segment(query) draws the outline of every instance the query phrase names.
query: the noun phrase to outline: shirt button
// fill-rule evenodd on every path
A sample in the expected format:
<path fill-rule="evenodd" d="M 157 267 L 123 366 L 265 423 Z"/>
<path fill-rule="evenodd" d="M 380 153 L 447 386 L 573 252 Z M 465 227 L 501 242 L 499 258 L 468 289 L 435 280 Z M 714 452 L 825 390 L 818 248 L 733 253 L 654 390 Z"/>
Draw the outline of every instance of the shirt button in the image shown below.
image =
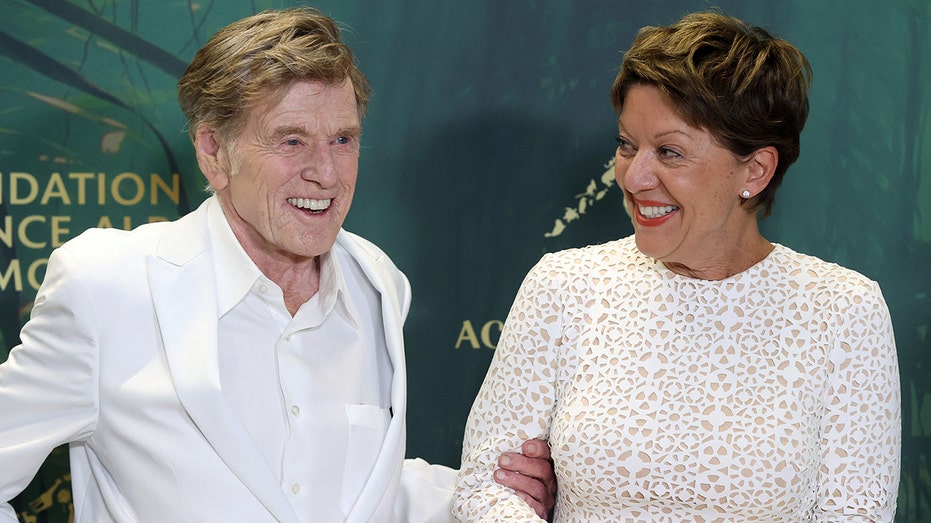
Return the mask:
<path fill-rule="evenodd" d="M 292 405 L 290 411 L 291 409 L 291 413 L 295 416 L 298 416 L 300 413 L 300 407 L 296 405 Z"/>
<path fill-rule="evenodd" d="M 284 341 L 286 342 L 290 342 L 292 337 L 291 335 L 287 335 L 284 337 Z"/>
<path fill-rule="evenodd" d="M 300 492 L 301 488 L 299 484 L 298 483 L 294 483 L 291 487 L 291 492 L 296 495 L 297 494 Z"/>
<path fill-rule="evenodd" d="M 260 292 L 262 293 L 266 293 L 268 289 L 267 285 L 265 284 L 260 284 L 259 289 Z"/>

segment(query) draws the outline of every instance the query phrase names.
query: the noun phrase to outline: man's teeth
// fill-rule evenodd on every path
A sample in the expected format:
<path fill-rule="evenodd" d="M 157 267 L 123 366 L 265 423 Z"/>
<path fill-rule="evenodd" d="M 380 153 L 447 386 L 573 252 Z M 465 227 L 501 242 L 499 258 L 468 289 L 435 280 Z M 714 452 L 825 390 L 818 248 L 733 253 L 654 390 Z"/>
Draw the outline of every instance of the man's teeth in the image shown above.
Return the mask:
<path fill-rule="evenodd" d="M 679 207 L 670 205 L 668 206 L 639 206 L 639 210 L 640 214 L 646 218 L 655 218 L 660 217 L 674 211 Z"/>
<path fill-rule="evenodd" d="M 291 204 L 299 208 L 315 211 L 321 211 L 327 209 L 333 199 L 322 199 L 300 198 L 288 198 L 287 201 Z"/>

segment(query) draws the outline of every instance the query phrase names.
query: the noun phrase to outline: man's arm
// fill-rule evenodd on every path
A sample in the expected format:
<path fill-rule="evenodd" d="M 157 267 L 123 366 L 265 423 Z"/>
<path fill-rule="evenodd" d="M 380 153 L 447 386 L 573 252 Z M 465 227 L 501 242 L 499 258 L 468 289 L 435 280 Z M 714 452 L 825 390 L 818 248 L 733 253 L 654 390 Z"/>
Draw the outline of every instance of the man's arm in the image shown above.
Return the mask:
<path fill-rule="evenodd" d="M 96 337 L 91 328 L 93 322 L 86 312 L 92 309 L 88 292 L 81 278 L 68 272 L 62 251 L 58 249 L 50 258 L 44 283 L 38 292 L 30 319 L 20 334 L 22 343 L 10 352 L 8 360 L 0 366 L 0 403 L 2 410 L 0 423 L 0 522 L 17 520 L 8 502 L 26 487 L 51 451 L 61 444 L 85 437 L 93 430 L 97 412 L 96 393 Z"/>
<path fill-rule="evenodd" d="M 444 466 L 430 464 L 420 459 L 407 459 L 404 463 L 401 485 L 395 507 L 395 517 L 400 521 L 423 523 L 445 523 L 452 520 L 450 509 L 457 471 Z M 556 482 L 548 444 L 542 440 L 529 440 L 522 445 L 522 453 L 504 453 L 498 461 L 502 468 L 496 471 L 495 478 L 500 484 L 514 489 L 545 520 L 553 508 Z"/>
<path fill-rule="evenodd" d="M 498 464 L 500 468 L 495 471 L 494 478 L 500 484 L 511 488 L 532 507 L 540 518 L 547 519 L 555 503 L 555 494 L 557 486 L 549 445 L 546 441 L 535 439 L 526 441 L 522 446 L 522 453 L 504 453 L 499 457 Z"/>

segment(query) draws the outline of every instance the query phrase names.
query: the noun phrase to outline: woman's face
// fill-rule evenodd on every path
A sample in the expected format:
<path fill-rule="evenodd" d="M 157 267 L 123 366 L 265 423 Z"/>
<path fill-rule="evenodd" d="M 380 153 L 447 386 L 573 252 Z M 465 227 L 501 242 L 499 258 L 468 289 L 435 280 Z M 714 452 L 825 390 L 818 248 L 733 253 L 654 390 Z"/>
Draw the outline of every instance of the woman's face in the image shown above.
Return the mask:
<path fill-rule="evenodd" d="M 754 163 L 745 161 L 717 143 L 708 131 L 689 126 L 676 111 L 670 99 L 655 86 L 635 85 L 628 91 L 619 120 L 619 146 L 616 152 L 615 177 L 624 193 L 633 222 L 638 248 L 645 254 L 663 261 L 667 265 L 684 265 L 687 269 L 700 272 L 728 262 L 752 233 L 758 237 L 755 214 L 740 208 L 741 192 L 746 188 Z"/>

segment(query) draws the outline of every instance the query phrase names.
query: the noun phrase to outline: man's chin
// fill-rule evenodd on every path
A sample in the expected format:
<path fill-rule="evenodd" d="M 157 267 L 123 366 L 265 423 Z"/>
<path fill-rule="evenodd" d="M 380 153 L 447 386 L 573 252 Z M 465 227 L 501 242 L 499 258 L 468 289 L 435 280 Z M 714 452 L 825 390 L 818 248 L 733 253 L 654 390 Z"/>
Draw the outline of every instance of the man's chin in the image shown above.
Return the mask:
<path fill-rule="evenodd" d="M 316 257 L 327 253 L 331 250 L 336 241 L 336 239 L 340 228 L 336 229 L 319 234 L 305 236 L 295 241 L 290 245 L 288 250 L 297 257 L 310 258 Z"/>

